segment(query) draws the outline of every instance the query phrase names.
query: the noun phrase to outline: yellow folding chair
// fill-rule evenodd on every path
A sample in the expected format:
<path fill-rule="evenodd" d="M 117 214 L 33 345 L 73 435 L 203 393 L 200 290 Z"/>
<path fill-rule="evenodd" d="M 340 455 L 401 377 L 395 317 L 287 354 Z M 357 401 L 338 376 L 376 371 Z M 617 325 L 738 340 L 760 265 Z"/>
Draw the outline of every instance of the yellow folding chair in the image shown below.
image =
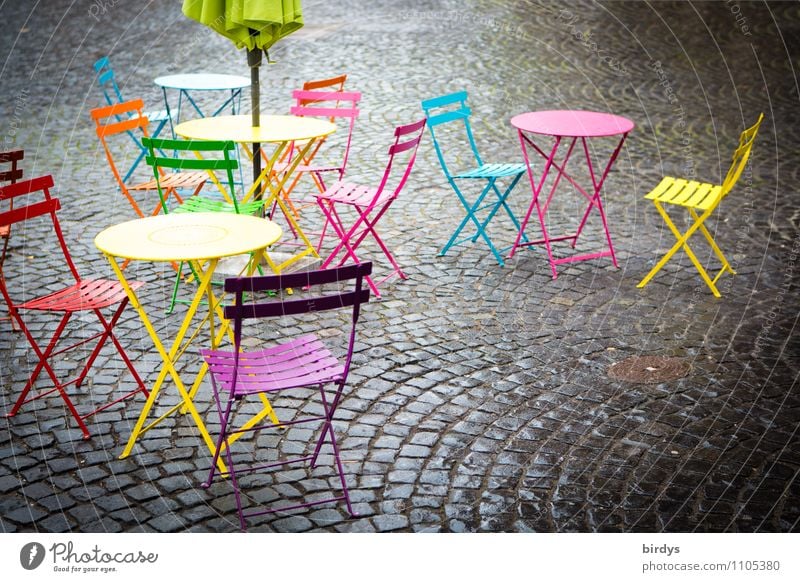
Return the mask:
<path fill-rule="evenodd" d="M 642 280 L 636 287 L 643 288 L 681 247 L 685 251 L 716 298 L 722 297 L 715 285 L 725 271 L 736 274 L 709 232 L 704 223 L 737 182 L 747 163 L 757 133 L 764 116 L 762 112 L 754 125 L 741 133 L 738 146 L 734 153 L 732 163 L 721 185 L 665 177 L 645 198 L 653 201 L 658 211 L 669 229 L 675 236 L 677 241 L 672 247 Z M 687 241 L 697 230 L 701 231 L 722 264 L 722 268 L 712 279 L 689 246 Z M 672 221 L 663 204 L 677 205 L 686 208 L 694 221 L 685 233 L 681 233 Z"/>

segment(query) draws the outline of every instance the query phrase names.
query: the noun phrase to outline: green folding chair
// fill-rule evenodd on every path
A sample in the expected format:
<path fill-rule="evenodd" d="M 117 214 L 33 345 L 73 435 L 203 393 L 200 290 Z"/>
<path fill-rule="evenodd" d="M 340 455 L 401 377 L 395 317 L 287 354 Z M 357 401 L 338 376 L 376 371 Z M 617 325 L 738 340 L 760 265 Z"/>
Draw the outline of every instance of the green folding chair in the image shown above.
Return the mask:
<path fill-rule="evenodd" d="M 237 201 L 233 171 L 238 169 L 238 162 L 235 158 L 235 144 L 231 141 L 209 141 L 160 139 L 145 137 L 141 141 L 147 149 L 146 163 L 152 167 L 162 211 L 166 214 L 173 212 L 178 213 L 201 212 L 222 212 L 253 215 L 261 213 L 264 200 L 254 200 L 244 203 Z M 187 170 L 206 171 L 218 190 L 215 196 L 198 193 L 185 199 L 173 208 L 168 207 L 168 187 L 162 187 L 162 182 L 171 174 L 163 170 Z M 182 279 L 183 263 L 179 266 L 167 314 L 173 312 L 175 304 L 186 302 L 177 298 L 179 285 Z M 225 173 L 222 181 L 218 178 L 217 172 Z M 192 158 L 187 157 L 187 152 L 193 152 L 196 156 Z M 196 279 L 194 271 L 191 276 Z"/>

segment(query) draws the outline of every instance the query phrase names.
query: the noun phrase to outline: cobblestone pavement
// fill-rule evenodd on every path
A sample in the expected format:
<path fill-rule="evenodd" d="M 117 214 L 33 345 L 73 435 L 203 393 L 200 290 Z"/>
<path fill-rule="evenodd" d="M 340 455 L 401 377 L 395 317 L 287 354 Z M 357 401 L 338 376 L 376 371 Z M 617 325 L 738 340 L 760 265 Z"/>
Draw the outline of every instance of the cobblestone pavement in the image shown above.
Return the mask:
<path fill-rule="evenodd" d="M 553 281 L 542 250 L 523 251 L 501 269 L 480 244 L 456 247 L 444 258 L 436 254 L 462 217 L 426 135 L 410 182 L 381 225 L 409 279 L 387 283 L 384 300 L 365 307 L 353 373 L 336 425 L 358 518 L 350 518 L 342 506 L 329 506 L 256 520 L 253 531 L 792 531 L 800 529 L 800 401 L 797 322 L 798 184 L 798 3 L 584 3 L 566 8 L 554 2 L 442 1 L 305 2 L 306 28 L 278 45 L 262 73 L 264 110 L 286 112 L 291 90 L 308 79 L 348 72 L 347 86 L 365 94 L 349 168 L 352 179 L 378 180 L 393 126 L 421 118 L 420 100 L 462 88 L 469 90 L 479 147 L 487 160 L 520 161 L 519 143 L 507 119 L 526 110 L 564 108 L 604 110 L 632 118 L 637 124 L 605 186 L 604 199 L 621 265 L 616 270 L 607 259 L 564 266 Z M 100 229 L 133 216 L 113 183 L 87 111 L 100 103 L 90 64 L 108 52 L 126 96 L 142 96 L 153 109 L 162 101 L 151 80 L 161 74 L 212 70 L 247 74 L 244 56 L 227 41 L 181 16 L 179 4 L 55 0 L 28 13 L 28 3 L 2 3 L 0 125 L 5 146 L 24 146 L 26 175 L 53 173 L 64 208 L 60 217 L 81 272 L 113 276 L 91 241 Z M 232 490 L 225 481 L 200 489 L 211 460 L 187 418 L 172 418 L 148 434 L 128 459 L 118 459 L 142 401 L 107 410 L 91 422 L 92 438 L 84 442 L 57 398 L 49 398 L 0 423 L 0 525 L 3 531 L 235 531 L 238 527 Z M 739 133 L 763 111 L 766 115 L 748 172 L 709 225 L 739 274 L 722 279 L 723 299 L 711 296 L 685 257 L 669 264 L 643 291 L 635 285 L 673 240 L 644 194 L 665 174 L 719 180 Z M 335 480 L 329 464 L 256 479 L 245 485 L 250 506 L 266 505 L 278 497 L 313 499 Z M 636 384 L 608 378 L 608 366 L 635 355 L 672 356 L 691 364 L 687 377 L 658 384 Z M 0 382 L 6 411 L 35 363 L 25 341 L 0 320 Z M 32 257 L 52 250 L 38 244 L 41 231 L 14 232 L 7 269 L 9 285 L 20 293 L 36 293 L 45 275 L 25 268 Z M 170 268 L 135 263 L 130 271 L 147 284 L 143 295 L 161 334 L 173 333 L 180 315 L 162 315 Z M 120 334 L 141 373 L 152 383 L 160 364 L 132 308 L 120 322 Z M 113 354 L 105 351 L 85 393 L 75 397 L 83 406 L 133 384 Z M 277 437 L 253 437 L 263 458 L 304 448 L 308 432 L 290 429 Z M 555 200 L 551 218 L 566 230 L 581 210 L 565 189 Z M 275 405 L 286 419 L 295 407 L 314 409 L 312 400 L 282 398 Z M 581 248 L 602 249 L 601 225 L 591 221 Z M 514 230 L 497 220 L 491 232 L 503 244 L 511 244 Z M 199 395 L 199 407 L 215 431 L 208 386 Z M 518 212 L 530 197 L 523 181 L 512 198 Z M 64 359 L 56 369 L 67 373 L 76 362 Z M 53 327 L 38 318 L 34 333 Z M 612 145 L 597 141 L 600 157 Z M 162 403 L 176 402 L 170 388 Z M 711 252 L 697 243 L 701 259 Z"/>

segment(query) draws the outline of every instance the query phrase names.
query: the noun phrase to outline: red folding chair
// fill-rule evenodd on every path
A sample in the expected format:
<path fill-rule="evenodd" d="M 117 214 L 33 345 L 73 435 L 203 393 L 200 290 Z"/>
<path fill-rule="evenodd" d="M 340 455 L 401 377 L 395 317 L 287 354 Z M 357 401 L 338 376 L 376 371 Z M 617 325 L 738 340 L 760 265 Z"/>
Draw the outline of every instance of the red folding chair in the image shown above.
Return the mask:
<path fill-rule="evenodd" d="M 274 276 L 230 278 L 225 281 L 225 291 L 235 295 L 234 304 L 224 308 L 225 318 L 232 322 L 234 330 L 234 347 L 233 351 L 201 350 L 210 372 L 214 397 L 220 420 L 220 431 L 208 479 L 202 486 L 209 487 L 216 472 L 219 456 L 224 449 L 228 462 L 228 471 L 233 487 L 242 530 L 246 529 L 246 518 L 278 511 L 282 512 L 344 500 L 351 515 L 355 515 L 350 499 L 333 425 L 333 418 L 346 385 L 354 348 L 356 327 L 361 304 L 369 301 L 369 289 L 363 288 L 363 280 L 371 271 L 371 262 L 341 268 Z M 239 480 L 241 475 L 255 471 L 308 462 L 313 470 L 320 460 L 320 454 L 327 443 L 331 446 L 334 464 L 342 489 L 341 495 L 261 510 L 244 512 Z M 343 360 L 338 359 L 317 335 L 309 332 L 292 338 L 281 338 L 281 343 L 261 349 L 242 349 L 242 330 L 244 321 L 260 318 L 274 318 L 269 333 L 274 336 L 278 330 L 275 319 L 281 322 L 288 318 L 287 329 L 293 329 L 298 322 L 294 316 L 352 307 L 350 320 L 347 324 L 338 318 L 332 319 L 349 328 L 349 334 L 342 328 L 336 330 L 342 333 L 325 335 L 329 339 L 337 334 L 342 340 L 338 350 L 345 354 Z M 313 450 L 308 448 L 299 456 L 237 469 L 241 454 L 232 454 L 229 437 L 245 432 L 297 425 L 309 427 L 309 423 L 318 423 Z M 248 423 L 238 430 L 230 425 L 235 406 L 246 398 L 268 394 L 272 397 L 298 389 L 318 391 L 321 414 L 303 415 L 276 425 L 252 426 Z M 285 297 L 283 293 L 294 287 L 316 287 L 321 285 L 336 286 L 302 298 Z M 314 318 L 313 328 L 321 326 L 320 318 Z"/>
<path fill-rule="evenodd" d="M 334 249 L 322 263 L 322 269 L 329 268 L 334 262 L 338 266 L 342 266 L 350 259 L 357 264 L 361 262 L 356 252 L 369 234 L 392 266 L 391 272 L 375 283 L 370 276 L 366 277 L 371 290 L 377 298 L 382 297 L 377 286 L 396 274 L 402 279 L 407 278 L 375 228 L 376 224 L 394 202 L 407 181 L 413 166 L 426 121 L 424 119 L 417 122 L 396 128 L 394 134 L 394 143 L 389 149 L 389 159 L 381 181 L 377 188 L 339 181 L 333 184 L 324 192 L 316 196 L 317 202 L 339 240 Z M 356 217 L 350 226 L 346 226 L 344 214 L 340 212 L 339 207 L 349 207 L 355 210 Z M 397 154 L 405 154 L 405 161 L 396 163 Z M 390 179 L 394 181 L 399 172 L 400 178 L 393 187 L 390 183 Z"/>
<path fill-rule="evenodd" d="M 17 167 L 17 162 L 24 158 L 24 150 L 23 149 L 0 152 L 0 164 L 10 163 L 10 168 L 0 171 L 0 184 L 14 183 L 23 177 L 23 170 Z M 11 233 L 10 225 L 0 227 L 0 240 L 2 240 L 2 252 L 0 252 L 0 283 L 2 283 L 3 277 L 3 264 L 5 260 Z M 0 319 L 10 319 L 12 330 L 18 331 L 15 324 L 14 319 L 9 316 L 2 316 Z M 9 210 L 13 209 L 13 204 L 9 201 Z"/>
<path fill-rule="evenodd" d="M 79 275 L 66 245 L 56 213 L 60 208 L 59 199 L 51 197 L 49 190 L 53 185 L 53 178 L 49 175 L 0 187 L 0 202 L 14 203 L 14 209 L 0 213 L 0 227 L 25 222 L 26 233 L 30 239 L 42 233 L 41 240 L 36 240 L 37 250 L 26 254 L 46 260 L 46 266 L 39 273 L 39 278 L 29 278 L 27 286 L 15 286 L 14 290 L 24 294 L 31 288 L 49 288 L 53 282 L 54 261 L 58 256 L 44 251 L 51 246 L 45 239 L 47 234 L 54 233 L 57 238 L 65 263 L 75 282 L 54 292 L 17 302 L 12 296 L 4 280 L 0 279 L 0 291 L 8 306 L 10 314 L 24 333 L 39 360 L 28 381 L 7 416 L 15 416 L 23 405 L 58 391 L 86 439 L 90 436 L 85 420 L 119 402 L 131 397 L 140 392 L 147 397 L 148 391 L 113 332 L 114 328 L 128 302 L 127 296 L 120 282 L 102 279 L 82 279 Z M 87 413 L 79 413 L 67 392 L 69 385 L 81 386 L 104 345 L 110 339 L 139 387 L 112 401 L 101 405 Z M 51 339 L 43 350 L 39 345 L 22 316 L 22 312 L 53 312 L 62 315 Z M 56 349 L 74 313 L 95 312 L 102 328 L 100 332 L 86 337 L 81 321 L 81 340 L 69 346 Z M 64 360 L 63 354 L 70 352 L 77 358 L 82 354 L 73 350 L 97 340 L 77 377 L 69 381 L 63 381 L 58 378 L 50 362 L 55 358 Z M 27 398 L 43 369 L 55 387 L 42 390 L 32 398 Z M 101 309 L 117 305 L 109 321 L 103 316 Z M 43 227 L 35 222 L 35 218 L 48 216 L 51 220 Z M 142 283 L 132 282 L 132 289 L 140 287 Z M 31 269 L 31 265 L 26 262 L 25 270 Z"/>

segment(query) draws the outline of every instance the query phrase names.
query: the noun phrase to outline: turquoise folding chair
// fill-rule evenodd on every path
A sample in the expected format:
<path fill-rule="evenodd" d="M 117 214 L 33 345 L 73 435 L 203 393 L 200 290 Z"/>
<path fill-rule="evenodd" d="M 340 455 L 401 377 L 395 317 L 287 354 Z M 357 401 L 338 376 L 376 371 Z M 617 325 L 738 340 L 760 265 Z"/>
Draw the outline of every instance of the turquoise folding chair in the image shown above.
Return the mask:
<path fill-rule="evenodd" d="M 120 89 L 115 79 L 114 71 L 111 67 L 108 57 L 102 57 L 94 63 L 93 67 L 97 75 L 97 81 L 108 105 L 113 105 L 125 102 Z M 150 136 L 157 138 L 170 120 L 169 114 L 166 110 L 146 111 L 144 115 L 150 123 L 156 124 Z M 123 177 L 123 182 L 127 183 L 138 166 L 145 157 L 147 150 L 132 131 L 127 131 L 128 135 L 140 150 L 139 154 Z M 129 118 L 134 114 L 129 113 Z"/>
<path fill-rule="evenodd" d="M 500 253 L 508 249 L 498 250 L 492 242 L 486 230 L 488 225 L 502 207 L 516 228 L 515 232 L 520 231 L 520 224 L 507 202 L 508 196 L 527 170 L 524 163 L 508 164 L 489 164 L 483 162 L 476 145 L 470 123 L 471 110 L 467 105 L 467 91 L 462 91 L 422 101 L 422 107 L 425 113 L 436 153 L 444 174 L 465 210 L 466 215 L 438 255 L 443 257 L 451 247 L 468 242 L 476 242 L 479 237 L 483 239 L 499 264 L 505 266 Z M 454 174 L 449 169 L 440 143 L 436 135 L 436 128 L 445 124 L 463 122 L 476 167 L 465 172 Z M 470 202 L 458 185 L 458 180 L 486 180 L 486 185 L 474 202 Z M 470 222 L 474 224 L 477 232 L 460 240 L 458 238 L 462 231 Z M 512 181 L 502 193 L 496 182 L 507 178 Z M 490 192 L 494 192 L 497 201 L 484 202 Z M 478 214 L 488 210 L 483 220 L 478 219 Z"/>

